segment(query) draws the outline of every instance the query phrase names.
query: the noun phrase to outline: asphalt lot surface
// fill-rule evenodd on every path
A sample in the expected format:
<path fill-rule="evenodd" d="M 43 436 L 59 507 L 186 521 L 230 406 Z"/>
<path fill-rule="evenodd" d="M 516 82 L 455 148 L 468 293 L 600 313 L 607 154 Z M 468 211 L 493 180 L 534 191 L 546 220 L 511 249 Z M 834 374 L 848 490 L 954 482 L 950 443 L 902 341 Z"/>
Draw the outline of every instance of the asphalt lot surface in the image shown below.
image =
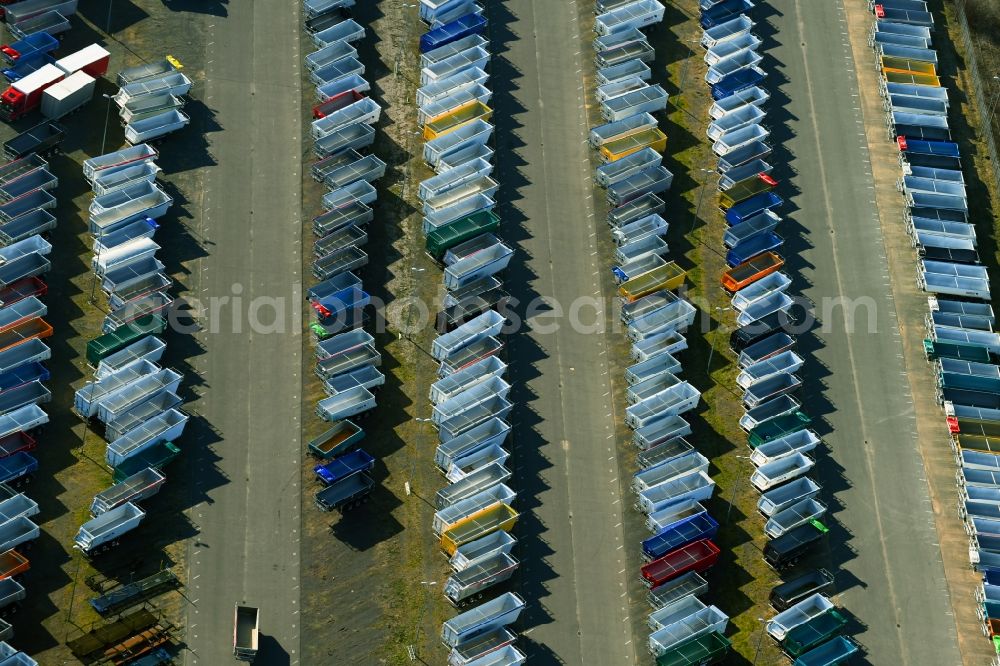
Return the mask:
<path fill-rule="evenodd" d="M 789 267 L 804 295 L 814 304 L 817 321 L 811 333 L 800 335 L 800 347 L 812 357 L 804 372 L 808 387 L 802 403 L 812 416 L 822 415 L 829 429 L 822 432 L 829 452 L 820 459 L 818 476 L 831 511 L 830 556 L 838 576 L 839 601 L 857 620 L 853 633 L 866 650 L 869 663 L 954 664 L 961 662 L 922 462 L 919 455 L 912 400 L 904 371 L 902 350 L 873 187 L 853 65 L 841 4 L 775 0 L 755 14 L 767 57 L 764 62 L 772 95 L 769 116 L 775 153 L 776 172 L 791 203 L 784 210 Z M 855 299 L 853 326 L 838 299 Z"/>
<path fill-rule="evenodd" d="M 222 664 L 232 660 L 233 606 L 238 602 L 260 607 L 261 644 L 257 664 L 298 663 L 300 460 L 300 369 L 301 325 L 295 315 L 300 310 L 300 170 L 299 14 L 292 6 L 272 3 L 229 3 L 227 17 L 213 22 L 208 38 L 205 101 L 219 127 L 208 135 L 209 150 L 217 166 L 207 169 L 200 230 L 209 253 L 193 267 L 194 296 L 202 300 L 239 296 L 243 303 L 219 302 L 218 316 L 209 316 L 198 338 L 206 351 L 194 362 L 208 389 L 191 407 L 204 418 L 191 467 L 193 491 L 205 493 L 206 500 L 189 511 L 199 535 L 190 541 L 186 664 Z"/>
<path fill-rule="evenodd" d="M 585 95 L 581 72 L 590 53 L 581 47 L 576 2 L 514 0 L 492 6 L 493 78 L 499 168 L 506 236 L 519 243 L 519 254 L 505 274 L 510 293 L 521 302 L 519 313 L 537 296 L 553 299 L 549 306 L 539 306 L 535 326 L 510 338 L 514 402 L 524 401 L 514 414 L 518 488 L 528 503 L 518 505 L 524 513 L 518 531 L 523 593 L 529 605 L 521 620 L 526 649 L 533 663 L 599 664 L 636 663 L 628 615 L 627 568 L 622 525 L 621 481 L 615 442 L 608 335 L 584 330 L 596 320 L 593 307 L 581 307 L 577 318 L 585 325 L 574 330 L 567 317 L 557 317 L 557 308 L 570 315 L 576 299 L 602 297 L 598 248 L 604 221 L 595 217 L 588 152 Z"/>

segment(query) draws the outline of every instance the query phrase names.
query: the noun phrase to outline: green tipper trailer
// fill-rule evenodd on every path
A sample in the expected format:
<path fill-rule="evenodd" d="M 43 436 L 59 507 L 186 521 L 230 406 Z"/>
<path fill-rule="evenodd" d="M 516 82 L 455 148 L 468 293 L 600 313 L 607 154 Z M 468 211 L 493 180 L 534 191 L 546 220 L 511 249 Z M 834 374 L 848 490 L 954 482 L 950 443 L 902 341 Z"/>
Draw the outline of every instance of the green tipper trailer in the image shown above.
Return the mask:
<path fill-rule="evenodd" d="M 133 456 L 128 458 L 113 469 L 113 482 L 117 483 L 149 467 L 160 470 L 180 454 L 181 450 L 171 442 L 161 442 Z"/>
<path fill-rule="evenodd" d="M 807 428 L 811 422 L 811 418 L 800 410 L 791 414 L 787 414 L 765 421 L 750 431 L 748 438 L 748 444 L 751 449 L 755 449 L 762 444 L 772 440 Z"/>
<path fill-rule="evenodd" d="M 89 364 L 95 367 L 106 357 L 122 349 L 132 343 L 150 334 L 158 334 L 164 331 L 166 327 L 166 320 L 158 315 L 149 315 L 140 318 L 112 332 L 100 336 L 88 342 L 87 346 L 86 357 Z"/>
<path fill-rule="evenodd" d="M 657 658 L 656 666 L 699 666 L 719 663 L 729 653 L 731 642 L 718 632 L 713 632 L 686 641 Z"/>
<path fill-rule="evenodd" d="M 782 644 L 783 650 L 791 657 L 798 657 L 809 650 L 822 644 L 841 633 L 848 621 L 836 609 L 832 609 L 796 627 L 788 632 Z"/>
<path fill-rule="evenodd" d="M 992 363 L 991 355 L 988 349 L 980 345 L 925 339 L 923 345 L 925 356 L 928 361 L 932 361 L 942 358 L 952 358 L 971 362 Z"/>
<path fill-rule="evenodd" d="M 441 261 L 446 251 L 452 247 L 482 234 L 495 231 L 499 228 L 500 219 L 493 211 L 481 210 L 436 229 L 426 235 L 426 252 L 436 261 Z"/>

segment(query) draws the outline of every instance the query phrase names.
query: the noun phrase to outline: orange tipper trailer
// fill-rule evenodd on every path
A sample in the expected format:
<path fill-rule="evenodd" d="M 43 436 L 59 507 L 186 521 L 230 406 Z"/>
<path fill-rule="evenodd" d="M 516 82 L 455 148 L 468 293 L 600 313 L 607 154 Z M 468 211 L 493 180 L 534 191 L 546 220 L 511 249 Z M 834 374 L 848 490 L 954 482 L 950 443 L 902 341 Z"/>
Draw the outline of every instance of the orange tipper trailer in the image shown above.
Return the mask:
<path fill-rule="evenodd" d="M 734 292 L 776 271 L 784 265 L 785 261 L 781 256 L 774 252 L 766 252 L 724 272 L 721 279 L 722 287 L 730 292 Z"/>
<path fill-rule="evenodd" d="M 493 112 L 491 108 L 477 100 L 473 100 L 439 116 L 428 120 L 423 129 L 423 137 L 425 141 L 433 140 L 448 133 L 473 120 L 480 119 L 487 121 L 491 118 Z"/>

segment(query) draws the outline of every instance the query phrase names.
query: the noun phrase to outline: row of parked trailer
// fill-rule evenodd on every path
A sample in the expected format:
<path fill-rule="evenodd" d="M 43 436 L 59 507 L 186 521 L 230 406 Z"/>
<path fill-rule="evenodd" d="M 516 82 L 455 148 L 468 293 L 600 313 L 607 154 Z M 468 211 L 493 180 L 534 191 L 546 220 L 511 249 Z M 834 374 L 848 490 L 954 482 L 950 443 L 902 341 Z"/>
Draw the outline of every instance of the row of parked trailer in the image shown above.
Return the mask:
<path fill-rule="evenodd" d="M 615 252 L 614 274 L 620 299 L 620 316 L 631 344 L 632 365 L 625 370 L 626 398 L 625 422 L 632 428 L 639 470 L 631 477 L 635 508 L 643 514 L 651 535 L 642 541 L 640 579 L 648 589 L 647 600 L 650 605 L 648 649 L 658 664 L 716 663 L 727 656 L 731 644 L 724 634 L 730 618 L 715 606 L 704 604 L 699 597 L 709 588 L 701 575 L 715 564 L 721 551 L 713 542 L 719 526 L 702 506 L 714 493 L 715 483 L 707 473 L 710 462 L 686 438 L 693 431 L 682 415 L 698 406 L 701 393 L 681 377 L 682 365 L 675 356 L 688 347 L 684 332 L 695 320 L 696 308 L 680 295 L 687 273 L 666 258 L 668 222 L 661 216 L 673 177 L 661 164 L 667 140 L 653 114 L 666 110 L 667 94 L 652 78 L 648 64 L 656 55 L 642 29 L 660 24 L 666 8 L 655 0 L 616 2 L 598 0 L 595 4 L 594 43 L 597 78 L 596 97 L 605 123 L 590 130 L 590 144 L 598 151 L 602 165 L 596 169 L 595 180 L 606 192 L 610 211 L 607 219 Z"/>
<path fill-rule="evenodd" d="M 28 549 L 40 534 L 40 527 L 31 520 L 39 511 L 37 503 L 15 489 L 27 485 L 40 466 L 31 452 L 49 418 L 39 405 L 52 400 L 45 383 L 51 376 L 44 363 L 52 354 L 43 340 L 53 334 L 53 327 L 44 320 L 48 309 L 41 299 L 49 291 L 42 278 L 50 268 L 51 244 L 43 237 L 57 225 L 51 210 L 55 208 L 58 179 L 50 170 L 46 157 L 58 151 L 64 132 L 56 123 L 48 122 L 30 129 L 3 144 L 6 165 L 0 166 L 0 305 L 0 483 L 0 576 L 0 613 L 10 612 L 27 594 L 17 577 L 30 568 L 30 561 L 18 552 Z M 94 76 L 102 76 L 107 67 L 107 53 L 96 44 L 54 62 L 60 78 L 87 77 L 92 91 Z M 34 664 L 33 660 L 4 643 L 0 647 L 3 663 Z M 46 116 L 57 119 L 66 113 L 57 96 L 45 96 Z M 29 50 L 31 45 L 23 40 L 0 50 L 8 61 L 21 57 L 17 49 Z M 4 104 L 16 102 L 19 92 L 12 87 L 3 94 Z M 0 639 L 9 639 L 14 631 L 5 621 L 0 626 Z M 52 38 L 44 34 L 46 44 L 46 53 L 52 52 Z M 35 107 L 42 103 L 40 91 L 35 100 Z"/>
<path fill-rule="evenodd" d="M 470 0 L 421 0 L 420 15 L 430 28 L 420 38 L 421 73 L 417 101 L 424 142 L 423 157 L 436 174 L 419 183 L 426 252 L 442 269 L 446 295 L 430 354 L 440 363 L 437 380 L 430 386 L 431 421 L 439 432 L 434 462 L 448 484 L 437 492 L 432 528 L 452 569 L 443 587 L 444 596 L 457 608 L 473 607 L 444 622 L 441 632 L 451 666 L 512 666 L 526 662 L 526 657 L 515 645 L 516 636 L 511 629 L 525 606 L 523 598 L 500 587 L 515 574 L 521 563 L 512 553 L 517 541 L 510 533 L 518 519 L 509 466 L 511 386 L 505 379 L 507 365 L 500 357 L 504 345 L 501 335 L 506 319 L 500 312 L 507 297 L 499 276 L 511 260 L 514 249 L 495 234 L 501 225 L 494 198 L 500 185 L 493 179 L 492 114 L 488 72 L 491 51 L 483 8 Z"/>
<path fill-rule="evenodd" d="M 889 134 L 898 148 L 902 173 L 897 185 L 905 201 L 904 223 L 917 253 L 917 285 L 929 294 L 924 349 L 927 360 L 935 366 L 938 401 L 944 408 L 958 471 L 959 511 L 969 537 L 969 557 L 972 565 L 984 578 L 975 596 L 983 633 L 992 641 L 998 653 L 992 664 L 1000 664 L 1000 487 L 1000 450 L 996 438 L 1000 431 L 1000 334 L 996 333 L 987 269 L 980 263 L 974 219 L 970 219 L 959 146 L 951 140 L 947 117 L 950 97 L 938 78 L 933 19 L 925 3 L 917 0 L 888 0 L 872 6 L 875 15 L 868 41 L 874 51 Z"/>
<path fill-rule="evenodd" d="M 0 615 L 12 611 L 27 594 L 18 577 L 30 568 L 30 561 L 19 552 L 29 549 L 41 530 L 32 519 L 39 511 L 38 504 L 16 489 L 26 486 L 39 467 L 39 461 L 29 452 L 36 448 L 40 434 L 49 418 L 39 405 L 51 401 L 51 393 L 45 385 L 51 375 L 45 364 L 52 352 L 43 340 L 53 334 L 53 327 L 44 320 L 48 309 L 41 299 L 49 291 L 42 278 L 50 268 L 51 244 L 42 236 L 56 227 L 56 219 L 50 210 L 55 208 L 58 179 L 50 170 L 46 157 L 57 152 L 64 131 L 53 123 L 43 123 L 4 143 L 4 155 L 7 163 L 0 167 L 0 341 L 0 525 Z M 95 48 L 90 47 L 59 60 L 61 76 L 81 76 L 102 75 L 107 66 L 106 52 L 95 55 Z M 32 664 L 37 663 L 5 643 L 0 643 L 0 657 L 12 664 Z M 14 629 L 5 621 L 0 624 L 0 639 L 10 639 Z M 15 52 L 7 45 L 1 51 L 8 60 Z M 49 117 L 59 116 L 49 108 Z M 11 99 L 10 89 L 2 97 Z M 15 46 L 25 48 L 19 41 Z"/>
<path fill-rule="evenodd" d="M 737 389 L 743 392 L 744 413 L 738 423 L 746 434 L 753 469 L 749 481 L 761 494 L 756 506 L 765 519 L 764 561 L 777 571 L 787 571 L 824 540 L 827 507 L 818 497 L 822 487 L 809 477 L 823 442 L 810 427 L 811 418 L 794 395 L 803 384 L 797 373 L 806 361 L 795 349 L 796 339 L 783 329 L 794 321 L 790 311 L 796 302 L 790 294 L 793 278 L 781 270 L 786 260 L 777 252 L 785 242 L 775 231 L 782 220 L 777 213 L 784 201 L 774 192 L 779 183 L 773 177 L 765 107 L 770 96 L 759 50 L 763 40 L 754 33 L 746 2 L 701 2 L 707 81 L 713 97 L 707 136 L 718 159 L 720 209 L 728 226 L 721 239 L 728 267 L 722 277 L 722 286 L 730 295 L 737 326 L 729 341 L 738 358 Z M 764 624 L 767 633 L 797 666 L 841 664 L 858 652 L 858 647 L 842 634 L 848 621 L 827 596 L 833 588 L 833 576 L 823 569 L 798 572 L 773 590 L 768 600 L 778 613 Z"/>
<path fill-rule="evenodd" d="M 312 133 L 317 160 L 311 167 L 312 178 L 330 188 L 322 200 L 323 212 L 313 220 L 313 274 L 320 282 L 308 291 L 307 297 L 316 318 L 310 326 L 316 345 L 316 375 L 322 380 L 326 397 L 318 402 L 315 412 L 331 426 L 308 444 L 308 452 L 321 461 L 313 468 L 320 487 L 314 494 L 314 503 L 322 510 L 343 512 L 366 502 L 373 489 L 375 458 L 359 447 L 366 433 L 350 419 L 364 419 L 376 405 L 375 394 L 386 380 L 379 368 L 382 358 L 374 343 L 374 338 L 365 328 L 370 297 L 353 271 L 369 263 L 363 248 L 368 242 L 367 227 L 374 217 L 373 206 L 377 196 L 374 182 L 385 174 L 386 164 L 370 151 L 382 108 L 365 94 L 370 88 L 356 48 L 366 35 L 365 29 L 345 13 L 354 0 L 305 4 L 306 26 L 317 49 L 304 58 L 320 103 L 313 108 Z"/>
<path fill-rule="evenodd" d="M 189 420 L 177 393 L 183 377 L 178 371 L 159 365 L 167 344 L 158 336 L 166 330 L 173 298 L 168 294 L 173 283 L 156 255 L 160 248 L 154 239 L 159 223 L 174 201 L 156 182 L 158 152 L 146 143 L 139 144 L 83 161 L 83 174 L 95 194 L 88 207 L 89 227 L 93 240 L 91 267 L 107 301 L 108 312 L 102 324 L 102 334 L 88 342 L 86 357 L 95 377 L 75 392 L 74 411 L 88 423 L 101 422 L 106 443 L 105 462 L 112 471 L 112 485 L 95 496 L 90 507 L 91 518 L 82 524 L 74 540 L 74 547 L 89 558 L 114 547 L 124 535 L 139 526 L 147 513 L 139 506 L 158 492 L 166 480 L 163 468 L 181 452 L 174 443 L 182 434 Z M 152 67 L 146 64 L 122 70 L 116 78 L 122 90 L 133 81 L 156 80 L 163 63 Z M 172 69 L 174 62 L 162 61 Z"/>

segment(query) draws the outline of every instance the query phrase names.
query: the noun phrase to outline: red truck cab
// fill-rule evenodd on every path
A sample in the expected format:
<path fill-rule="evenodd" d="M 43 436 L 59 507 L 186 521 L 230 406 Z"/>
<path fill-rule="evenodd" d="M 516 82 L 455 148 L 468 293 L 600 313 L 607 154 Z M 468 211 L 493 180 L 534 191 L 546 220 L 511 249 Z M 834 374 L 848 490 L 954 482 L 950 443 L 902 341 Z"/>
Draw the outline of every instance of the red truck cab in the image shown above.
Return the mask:
<path fill-rule="evenodd" d="M 0 117 L 6 120 L 16 120 L 33 109 L 39 106 L 42 94 L 45 89 L 65 78 L 66 72 L 52 64 L 47 64 L 12 84 L 0 96 Z"/>

